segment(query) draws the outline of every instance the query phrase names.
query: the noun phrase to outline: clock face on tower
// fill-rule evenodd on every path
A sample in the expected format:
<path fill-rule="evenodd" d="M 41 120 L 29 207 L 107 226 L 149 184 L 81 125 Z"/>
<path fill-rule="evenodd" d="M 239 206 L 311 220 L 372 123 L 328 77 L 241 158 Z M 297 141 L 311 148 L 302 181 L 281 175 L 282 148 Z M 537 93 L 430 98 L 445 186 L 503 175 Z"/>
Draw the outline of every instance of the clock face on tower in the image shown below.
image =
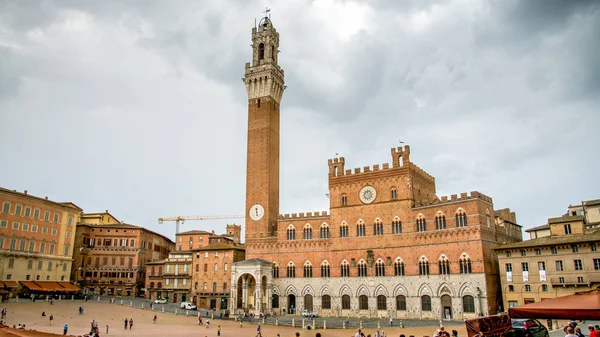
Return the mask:
<path fill-rule="evenodd" d="M 359 195 L 360 200 L 365 204 L 369 204 L 373 202 L 375 199 L 377 194 L 375 188 L 371 186 L 365 186 L 360 190 Z"/>
<path fill-rule="evenodd" d="M 252 206 L 249 211 L 249 215 L 252 220 L 257 221 L 261 219 L 264 215 L 265 211 L 263 206 L 259 204 L 256 204 Z"/>

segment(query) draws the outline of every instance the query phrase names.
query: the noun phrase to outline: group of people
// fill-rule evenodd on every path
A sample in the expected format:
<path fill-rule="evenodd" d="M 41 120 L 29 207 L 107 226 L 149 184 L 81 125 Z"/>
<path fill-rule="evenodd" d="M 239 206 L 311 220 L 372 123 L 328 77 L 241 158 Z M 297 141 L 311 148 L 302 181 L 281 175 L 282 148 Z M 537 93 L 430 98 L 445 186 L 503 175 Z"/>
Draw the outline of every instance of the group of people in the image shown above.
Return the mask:
<path fill-rule="evenodd" d="M 586 337 L 586 336 L 577 325 L 576 321 L 572 321 L 563 329 L 566 333 L 565 337 Z M 598 325 L 588 325 L 589 335 L 589 337 L 600 337 L 600 326 Z"/>
<path fill-rule="evenodd" d="M 452 330 L 452 334 L 451 336 L 449 332 L 447 332 L 443 326 L 440 326 L 440 328 L 434 332 L 433 337 L 458 337 L 458 331 L 456 330 Z"/>
<path fill-rule="evenodd" d="M 132 318 L 129 319 L 129 321 L 126 317 L 124 320 L 124 328 L 126 331 L 129 325 L 129 330 L 131 330 L 133 326 L 133 322 L 134 323 Z"/>

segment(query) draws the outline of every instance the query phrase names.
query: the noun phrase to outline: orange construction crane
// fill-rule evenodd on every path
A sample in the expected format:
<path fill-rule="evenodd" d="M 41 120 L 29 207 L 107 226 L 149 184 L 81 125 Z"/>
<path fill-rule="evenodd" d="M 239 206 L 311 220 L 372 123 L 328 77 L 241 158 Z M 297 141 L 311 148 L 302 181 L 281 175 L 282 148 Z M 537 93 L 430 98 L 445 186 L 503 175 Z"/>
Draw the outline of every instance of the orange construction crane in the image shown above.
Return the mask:
<path fill-rule="evenodd" d="M 180 224 L 186 223 L 185 221 L 208 220 L 231 219 L 242 218 L 246 217 L 243 215 L 233 215 L 229 216 L 180 216 L 161 218 L 158 219 L 158 223 L 161 224 L 166 221 L 171 221 L 176 223 L 176 234 L 180 233 L 179 232 Z"/>

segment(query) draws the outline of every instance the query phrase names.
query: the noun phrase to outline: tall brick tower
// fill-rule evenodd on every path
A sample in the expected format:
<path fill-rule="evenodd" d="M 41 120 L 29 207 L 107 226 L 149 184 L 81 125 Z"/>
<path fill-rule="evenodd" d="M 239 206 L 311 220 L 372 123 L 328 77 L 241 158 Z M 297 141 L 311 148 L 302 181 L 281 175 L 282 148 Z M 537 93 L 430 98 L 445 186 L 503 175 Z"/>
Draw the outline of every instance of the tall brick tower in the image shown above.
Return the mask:
<path fill-rule="evenodd" d="M 279 211 L 279 164 L 280 102 L 284 89 L 284 72 L 278 64 L 279 35 L 268 17 L 263 17 L 258 26 L 252 29 L 252 44 L 253 52 L 252 63 L 246 63 L 244 80 L 248 96 L 248 134 L 246 190 L 246 243 L 275 236 L 277 218 Z"/>

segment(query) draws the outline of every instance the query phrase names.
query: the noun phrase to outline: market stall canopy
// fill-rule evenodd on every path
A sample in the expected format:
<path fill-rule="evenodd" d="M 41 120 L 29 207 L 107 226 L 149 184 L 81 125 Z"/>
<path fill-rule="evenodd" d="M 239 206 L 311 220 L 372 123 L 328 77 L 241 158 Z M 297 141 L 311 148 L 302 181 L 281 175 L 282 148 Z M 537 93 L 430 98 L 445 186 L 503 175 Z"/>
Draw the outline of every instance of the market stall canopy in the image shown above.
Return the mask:
<path fill-rule="evenodd" d="M 67 282 L 40 281 L 21 281 L 20 283 L 31 291 L 38 292 L 46 292 L 50 293 L 61 292 L 78 292 L 80 288 Z"/>
<path fill-rule="evenodd" d="M 600 320 L 600 289 L 596 289 L 590 291 L 580 292 L 570 295 L 533 303 L 508 309 L 510 318 L 539 318 L 562 319 L 589 320 Z"/>
<path fill-rule="evenodd" d="M 17 288 L 18 286 L 17 282 L 13 281 L 0 281 L 0 288 Z"/>

